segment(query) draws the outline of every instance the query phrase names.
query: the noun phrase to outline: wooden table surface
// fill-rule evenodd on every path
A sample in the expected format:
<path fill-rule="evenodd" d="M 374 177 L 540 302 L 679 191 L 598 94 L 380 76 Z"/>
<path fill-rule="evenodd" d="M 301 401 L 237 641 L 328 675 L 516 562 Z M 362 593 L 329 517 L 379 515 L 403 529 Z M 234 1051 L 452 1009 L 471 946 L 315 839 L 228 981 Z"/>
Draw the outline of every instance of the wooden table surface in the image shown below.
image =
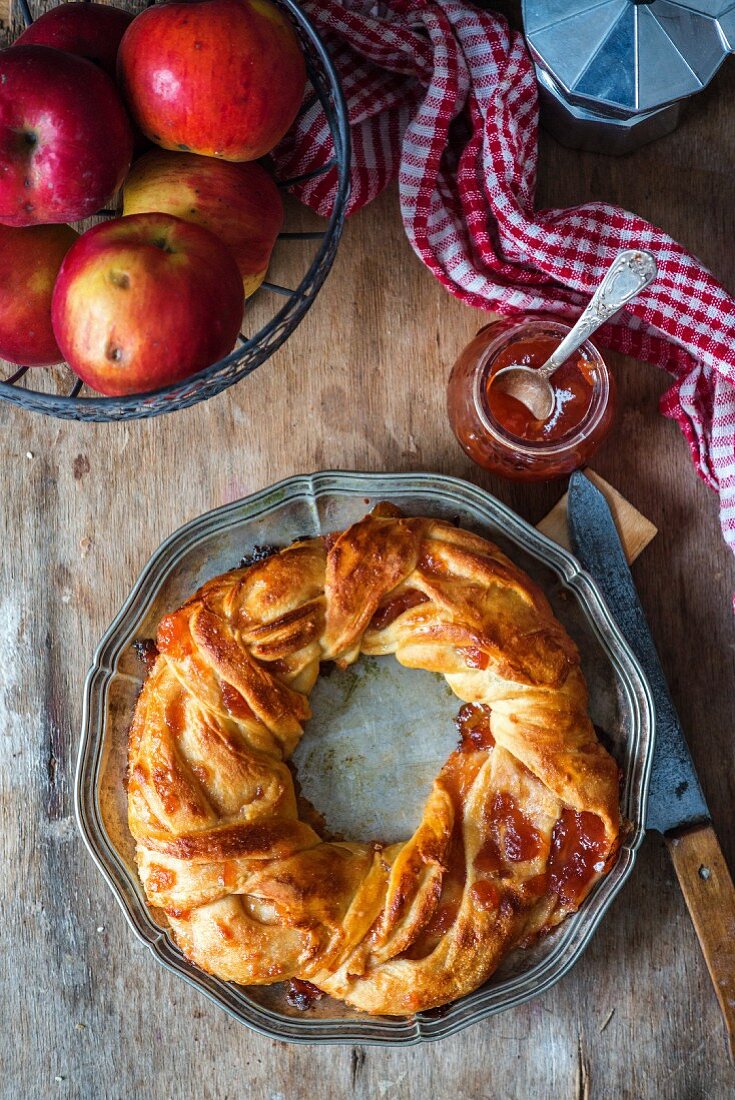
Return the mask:
<path fill-rule="evenodd" d="M 311 312 L 288 344 L 251 378 L 203 406 L 152 421 L 104 425 L 72 424 L 0 407 L 3 450 L 3 551 L 0 561 L 0 695 L 3 756 L 0 774 L 2 1013 L 0 1020 L 0 1092 L 6 1097 L 139 1097 L 273 1100 L 355 1098 L 632 1098 L 724 1100 L 735 1092 L 715 997 L 663 844 L 655 834 L 646 841 L 634 873 L 573 973 L 537 1000 L 435 1045 L 409 1049 L 293 1047 L 253 1035 L 156 963 L 136 941 L 77 833 L 71 808 L 84 674 L 96 643 L 155 547 L 175 528 L 199 513 L 294 473 L 333 467 L 376 470 L 433 470 L 459 475 L 484 486 L 535 523 L 559 496 L 563 486 L 513 486 L 475 469 L 456 446 L 444 413 L 445 385 L 453 358 L 484 318 L 449 297 L 415 259 L 402 233 L 394 189 L 349 222 L 333 273 Z M 733 723 L 735 565 L 719 534 L 716 498 L 695 476 L 680 430 L 656 412 L 667 378 L 656 369 L 618 358 L 614 363 L 623 406 L 616 428 L 594 466 L 661 528 L 633 569 L 726 855 L 735 867 Z M 609 198 L 664 226 L 688 246 L 735 292 L 732 189 L 735 125 L 735 65 L 731 63 L 690 109 L 678 132 L 623 160 L 573 153 L 542 138 L 539 203 L 546 205 Z M 282 256 L 278 272 L 288 278 L 289 261 Z M 309 219 L 292 208 L 292 226 Z"/>

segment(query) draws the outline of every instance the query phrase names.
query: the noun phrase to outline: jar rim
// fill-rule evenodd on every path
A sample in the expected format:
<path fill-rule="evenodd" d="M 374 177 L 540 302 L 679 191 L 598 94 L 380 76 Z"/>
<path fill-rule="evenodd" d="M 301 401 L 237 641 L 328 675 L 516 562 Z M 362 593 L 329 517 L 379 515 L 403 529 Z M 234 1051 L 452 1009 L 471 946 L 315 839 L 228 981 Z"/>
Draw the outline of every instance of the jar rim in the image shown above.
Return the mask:
<path fill-rule="evenodd" d="M 580 348 L 594 364 L 593 398 L 584 417 L 572 432 L 555 442 L 522 439 L 506 430 L 490 411 L 485 384 L 488 371 L 497 355 L 511 343 L 516 342 L 520 334 L 524 336 L 532 332 L 556 336 L 561 340 L 572 328 L 571 324 L 549 317 L 528 315 L 515 321 L 504 321 L 496 337 L 487 344 L 480 357 L 473 384 L 473 402 L 484 430 L 497 442 L 521 455 L 531 458 L 555 457 L 584 442 L 598 427 L 607 410 L 610 394 L 610 379 L 608 369 L 600 352 L 589 339 Z"/>

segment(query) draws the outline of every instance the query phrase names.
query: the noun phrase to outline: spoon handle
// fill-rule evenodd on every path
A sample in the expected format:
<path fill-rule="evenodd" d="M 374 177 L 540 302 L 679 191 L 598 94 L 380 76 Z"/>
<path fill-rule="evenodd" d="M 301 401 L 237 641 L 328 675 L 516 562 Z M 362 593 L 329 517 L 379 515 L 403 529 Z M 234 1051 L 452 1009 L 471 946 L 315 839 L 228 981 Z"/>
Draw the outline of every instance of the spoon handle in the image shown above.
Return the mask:
<path fill-rule="evenodd" d="M 538 373 L 547 379 L 605 322 L 653 281 L 658 273 L 655 258 L 650 252 L 639 249 L 621 251 L 614 259 L 597 290 L 576 323 Z"/>

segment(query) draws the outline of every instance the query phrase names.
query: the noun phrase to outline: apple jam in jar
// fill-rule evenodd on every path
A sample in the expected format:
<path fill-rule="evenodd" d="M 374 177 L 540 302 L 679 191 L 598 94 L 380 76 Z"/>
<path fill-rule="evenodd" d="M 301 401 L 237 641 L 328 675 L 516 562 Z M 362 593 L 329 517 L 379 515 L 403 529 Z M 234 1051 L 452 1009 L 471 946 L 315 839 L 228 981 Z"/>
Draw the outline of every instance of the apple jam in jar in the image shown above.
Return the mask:
<path fill-rule="evenodd" d="M 463 351 L 452 369 L 448 391 L 448 415 L 453 431 L 468 456 L 480 466 L 508 478 L 522 480 L 546 480 L 565 475 L 586 464 L 611 427 L 615 410 L 614 382 L 597 348 L 588 340 L 555 373 L 550 380 L 555 397 L 554 411 L 546 421 L 537 420 L 523 404 L 491 384 L 497 371 L 514 364 L 540 368 L 572 327 L 537 314 L 517 320 L 501 319 L 483 327 Z"/>

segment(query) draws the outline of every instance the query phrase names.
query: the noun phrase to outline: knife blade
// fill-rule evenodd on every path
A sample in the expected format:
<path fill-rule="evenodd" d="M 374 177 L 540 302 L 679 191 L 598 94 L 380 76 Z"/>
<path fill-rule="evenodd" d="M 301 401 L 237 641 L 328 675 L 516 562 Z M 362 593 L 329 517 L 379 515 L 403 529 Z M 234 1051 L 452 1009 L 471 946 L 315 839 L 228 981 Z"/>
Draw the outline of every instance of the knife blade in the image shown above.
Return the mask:
<path fill-rule="evenodd" d="M 735 886 L 718 842 L 675 706 L 634 584 L 612 514 L 602 493 L 580 470 L 570 478 L 567 509 L 571 545 L 576 557 L 597 583 L 615 621 L 638 660 L 648 680 L 655 707 L 656 730 L 652 770 L 645 820 L 646 828 L 662 832 L 708 966 L 728 1034 L 731 1057 L 735 1062 Z"/>
<path fill-rule="evenodd" d="M 645 824 L 647 828 L 662 832 L 711 821 L 710 815 L 652 637 L 641 606 L 611 512 L 603 495 L 583 473 L 577 471 L 569 481 L 568 518 L 572 548 L 579 561 L 596 581 L 617 624 L 637 658 L 649 683 L 655 706 L 656 737 Z"/>

